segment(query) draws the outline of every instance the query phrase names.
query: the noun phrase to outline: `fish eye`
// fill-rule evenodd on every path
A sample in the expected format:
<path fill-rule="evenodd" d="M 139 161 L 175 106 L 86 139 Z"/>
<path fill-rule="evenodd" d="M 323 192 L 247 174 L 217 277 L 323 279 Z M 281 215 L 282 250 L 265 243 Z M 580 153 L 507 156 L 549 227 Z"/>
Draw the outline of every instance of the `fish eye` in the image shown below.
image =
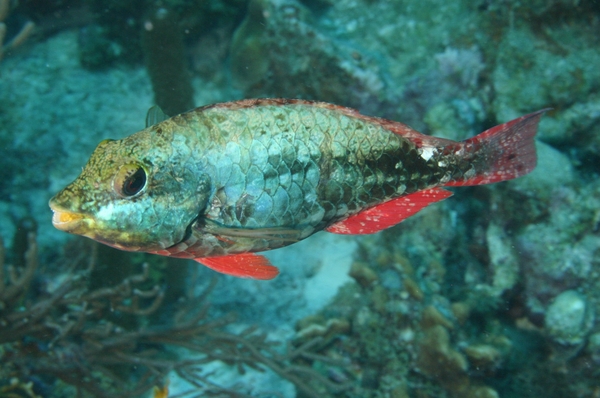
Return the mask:
<path fill-rule="evenodd" d="M 113 180 L 113 190 L 120 196 L 126 198 L 132 197 L 140 193 L 145 188 L 147 180 L 147 174 L 145 168 L 138 164 L 124 164 L 118 171 Z"/>

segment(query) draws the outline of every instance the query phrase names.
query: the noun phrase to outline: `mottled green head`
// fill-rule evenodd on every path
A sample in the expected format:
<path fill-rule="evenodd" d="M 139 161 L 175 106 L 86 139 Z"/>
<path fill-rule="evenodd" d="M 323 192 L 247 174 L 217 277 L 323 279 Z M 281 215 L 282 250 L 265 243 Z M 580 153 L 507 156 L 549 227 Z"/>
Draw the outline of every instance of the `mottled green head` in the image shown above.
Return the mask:
<path fill-rule="evenodd" d="M 159 136 L 155 128 L 149 128 L 122 140 L 105 140 L 99 144 L 79 177 L 49 201 L 54 214 L 53 223 L 56 228 L 71 233 L 85 236 L 117 248 L 133 251 L 153 251 L 163 249 L 179 242 L 185 237 L 186 230 L 204 208 L 208 199 L 210 188 L 208 178 L 192 165 L 189 150 L 183 151 L 186 145 L 173 145 L 172 133 L 167 139 L 164 132 Z"/>

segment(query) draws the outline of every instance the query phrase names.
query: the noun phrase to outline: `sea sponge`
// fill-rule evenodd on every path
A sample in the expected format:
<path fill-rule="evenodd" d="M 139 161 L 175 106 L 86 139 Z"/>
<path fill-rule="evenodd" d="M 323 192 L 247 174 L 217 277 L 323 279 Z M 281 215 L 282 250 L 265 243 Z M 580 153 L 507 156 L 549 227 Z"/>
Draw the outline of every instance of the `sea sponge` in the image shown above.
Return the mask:
<path fill-rule="evenodd" d="M 469 379 L 467 373 L 468 364 L 466 358 L 459 352 L 454 349 L 450 344 L 450 337 L 447 329 L 440 325 L 436 325 L 425 330 L 423 335 L 419 342 L 419 352 L 417 362 L 419 369 L 424 373 L 437 380 L 447 389 L 454 392 L 466 391 L 469 386 Z"/>
<path fill-rule="evenodd" d="M 368 264 L 358 261 L 354 261 L 348 274 L 359 283 L 362 287 L 367 287 L 378 281 L 379 278 L 376 272 L 371 269 Z"/>
<path fill-rule="evenodd" d="M 561 354 L 558 356 L 567 358 L 576 354 L 583 345 L 594 324 L 594 315 L 593 310 L 586 297 L 574 290 L 566 290 L 557 296 L 549 306 L 545 315 L 545 330 L 548 337 L 555 345 L 558 350 L 554 354 Z"/>

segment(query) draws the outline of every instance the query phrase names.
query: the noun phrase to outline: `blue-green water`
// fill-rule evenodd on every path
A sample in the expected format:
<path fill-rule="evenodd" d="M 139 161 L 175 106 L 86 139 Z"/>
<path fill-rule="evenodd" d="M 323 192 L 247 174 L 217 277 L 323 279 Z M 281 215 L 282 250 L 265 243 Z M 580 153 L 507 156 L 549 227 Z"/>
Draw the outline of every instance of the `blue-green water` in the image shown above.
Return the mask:
<path fill-rule="evenodd" d="M 6 28 L 0 72 L 0 228 L 6 254 L 0 278 L 0 397 L 19 396 L 61 397 L 90 396 L 153 396 L 152 386 L 169 386 L 169 397 L 595 397 L 599 391 L 597 366 L 600 362 L 599 294 L 600 206 L 599 162 L 600 3 L 593 1 L 420 1 L 348 0 L 58 1 L 0 1 L 0 21 Z M 309 98 L 357 108 L 363 113 L 401 121 L 426 134 L 462 140 L 501 122 L 547 107 L 554 108 L 542 118 L 538 135 L 538 168 L 519 180 L 485 186 L 457 188 L 453 197 L 384 232 L 367 236 L 343 236 L 320 233 L 301 243 L 267 254 L 282 273 L 273 282 L 243 280 L 214 273 L 193 262 L 117 251 L 53 229 L 47 200 L 77 176 L 96 145 L 105 138 L 121 138 L 143 128 L 147 109 L 157 102 L 172 115 L 193 106 L 253 97 Z M 28 22 L 35 22 L 35 30 L 28 35 Z"/>

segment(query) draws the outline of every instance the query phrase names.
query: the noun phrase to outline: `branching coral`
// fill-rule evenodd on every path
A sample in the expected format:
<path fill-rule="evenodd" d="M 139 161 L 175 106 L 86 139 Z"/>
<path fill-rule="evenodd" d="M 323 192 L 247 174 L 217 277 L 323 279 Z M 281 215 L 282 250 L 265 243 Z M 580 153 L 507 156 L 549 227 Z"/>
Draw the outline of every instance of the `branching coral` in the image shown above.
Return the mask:
<path fill-rule="evenodd" d="M 7 18 L 11 9 L 11 0 L 0 0 L 0 61 L 3 57 L 4 53 L 21 45 L 32 33 L 36 25 L 31 21 L 27 21 L 21 28 L 18 34 L 11 39 L 7 44 L 3 44 L 6 36 L 7 28 L 4 22 Z"/>
<path fill-rule="evenodd" d="M 148 326 L 148 315 L 164 309 L 163 292 L 158 286 L 149 287 L 148 267 L 144 266 L 141 273 L 129 276 L 116 285 L 89 290 L 87 286 L 89 276 L 95 265 L 97 244 L 93 243 L 90 250 L 81 250 L 66 266 L 67 271 L 52 278 L 61 281 L 54 286 L 49 283 L 39 291 L 32 289 L 33 281 L 48 270 L 38 268 L 36 237 L 30 232 L 24 267 L 19 268 L 4 264 L 4 249 L 0 244 L 0 362 L 4 365 L 0 371 L 0 380 L 16 379 L 26 383 L 31 376 L 48 375 L 75 387 L 79 394 L 86 392 L 96 397 L 127 397 L 138 396 L 156 385 L 162 385 L 167 374 L 173 371 L 196 387 L 188 396 L 207 396 L 211 394 L 226 394 L 234 392 L 216 385 L 203 373 L 203 366 L 216 360 L 235 366 L 241 373 L 246 368 L 269 369 L 292 382 L 308 397 L 321 396 L 315 388 L 333 391 L 340 391 L 347 386 L 332 382 L 307 366 L 296 362 L 331 361 L 313 352 L 320 339 L 310 340 L 298 348 L 289 348 L 285 353 L 278 351 L 265 335 L 251 328 L 239 334 L 228 333 L 222 329 L 232 321 L 231 317 L 211 319 L 207 316 L 208 304 L 207 297 L 215 283 L 195 297 L 188 297 L 169 322 L 160 326 Z M 113 320 L 116 313 L 138 318 L 137 326 L 128 329 L 106 319 L 110 315 Z M 184 359 L 178 359 L 172 348 L 187 350 Z"/>
<path fill-rule="evenodd" d="M 123 381 L 106 366 L 113 364 L 123 357 L 135 353 L 134 357 L 127 358 L 123 363 L 134 363 L 136 356 L 141 358 L 145 353 L 138 349 L 134 336 L 124 331 L 118 326 L 102 320 L 103 314 L 108 310 L 134 313 L 141 316 L 154 311 L 160 304 L 162 294 L 159 290 L 141 291 L 133 287 L 147 279 L 147 272 L 129 277 L 116 286 L 90 291 L 86 290 L 86 277 L 94 266 L 95 255 L 91 255 L 87 268 L 83 271 L 76 268 L 81 265 L 81 257 L 75 258 L 62 282 L 55 287 L 48 287 L 34 298 L 30 298 L 33 278 L 38 271 L 37 248 L 34 235 L 30 233 L 25 265 L 21 270 L 4 263 L 4 252 L 0 257 L 0 343 L 2 347 L 2 361 L 5 365 L 0 376 L 25 379 L 32 375 L 50 375 L 76 386 L 78 390 L 85 390 L 100 397 L 112 395 L 100 388 L 100 379 L 112 381 L 115 386 L 123 386 Z M 154 385 L 167 369 L 158 372 L 150 368 L 129 394 L 141 393 Z M 152 303 L 143 309 L 138 305 L 141 298 L 152 298 Z"/>

